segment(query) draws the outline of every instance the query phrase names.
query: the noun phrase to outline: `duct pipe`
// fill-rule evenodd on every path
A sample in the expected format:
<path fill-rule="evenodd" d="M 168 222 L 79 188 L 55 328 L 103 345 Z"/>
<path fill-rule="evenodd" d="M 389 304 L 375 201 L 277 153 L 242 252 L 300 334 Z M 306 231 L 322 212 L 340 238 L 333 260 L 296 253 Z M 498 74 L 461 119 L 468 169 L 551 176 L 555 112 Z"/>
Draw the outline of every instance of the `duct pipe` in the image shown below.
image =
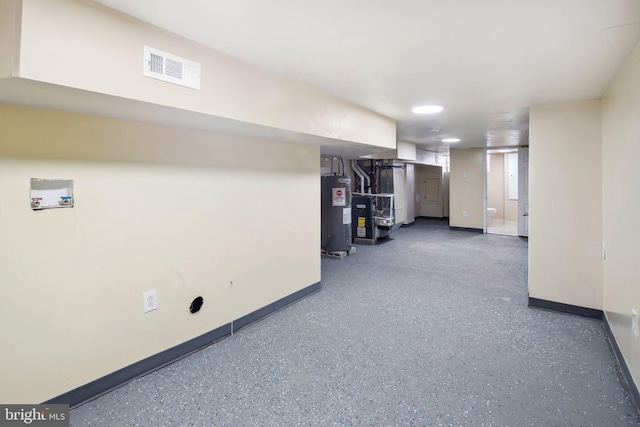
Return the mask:
<path fill-rule="evenodd" d="M 358 162 L 354 160 L 353 163 L 354 167 L 357 168 L 362 177 L 363 175 L 366 180 L 369 194 L 371 191 L 370 177 L 368 175 L 357 163 Z M 362 191 L 363 195 L 364 193 L 364 188 Z"/>
<path fill-rule="evenodd" d="M 364 195 L 364 175 L 363 175 L 361 170 L 358 166 L 355 160 L 351 160 L 351 165 L 353 170 L 360 179 L 360 185 L 361 189 L 360 193 Z"/>
<path fill-rule="evenodd" d="M 333 157 L 321 156 L 322 161 L 323 160 L 330 161 L 331 163 L 331 173 L 334 174 L 334 172 L 333 165 L 334 167 L 334 160 L 340 161 L 339 162 L 338 167 L 338 171 L 339 172 L 335 173 L 337 175 L 344 175 L 345 173 L 344 163 L 342 157 Z"/>

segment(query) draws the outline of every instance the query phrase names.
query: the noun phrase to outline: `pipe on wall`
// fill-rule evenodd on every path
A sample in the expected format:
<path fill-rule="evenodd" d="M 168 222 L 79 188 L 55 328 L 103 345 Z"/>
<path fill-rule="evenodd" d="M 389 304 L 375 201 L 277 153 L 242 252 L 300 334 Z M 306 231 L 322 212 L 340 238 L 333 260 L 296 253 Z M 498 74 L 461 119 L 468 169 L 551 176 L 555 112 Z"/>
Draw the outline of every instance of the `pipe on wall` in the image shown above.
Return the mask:
<path fill-rule="evenodd" d="M 352 160 L 352 167 L 361 180 L 361 193 L 364 194 L 364 180 L 366 179 L 367 184 L 367 188 L 369 188 L 369 194 L 370 192 L 370 179 L 367 173 L 358 165 L 356 160 Z"/>
<path fill-rule="evenodd" d="M 363 172 L 359 167 L 357 164 L 356 160 L 351 160 L 351 164 L 352 168 L 356 174 L 360 179 L 360 186 L 361 190 L 360 193 L 364 194 L 364 178 L 365 174 Z"/>

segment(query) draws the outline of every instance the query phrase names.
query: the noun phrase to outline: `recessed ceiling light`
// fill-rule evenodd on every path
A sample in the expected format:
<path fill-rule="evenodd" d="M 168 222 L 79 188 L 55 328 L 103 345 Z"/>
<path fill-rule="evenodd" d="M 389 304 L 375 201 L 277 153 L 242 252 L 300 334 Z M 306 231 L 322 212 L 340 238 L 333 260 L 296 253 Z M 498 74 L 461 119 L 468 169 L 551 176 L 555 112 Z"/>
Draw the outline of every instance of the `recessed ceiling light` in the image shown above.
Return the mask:
<path fill-rule="evenodd" d="M 450 143 L 455 143 L 460 142 L 460 139 L 458 138 L 446 138 L 441 140 L 443 141 L 441 142 Z"/>
<path fill-rule="evenodd" d="M 431 114 L 441 112 L 443 109 L 443 107 L 438 105 L 426 105 L 422 106 L 419 106 L 412 109 L 413 113 L 420 114 Z"/>

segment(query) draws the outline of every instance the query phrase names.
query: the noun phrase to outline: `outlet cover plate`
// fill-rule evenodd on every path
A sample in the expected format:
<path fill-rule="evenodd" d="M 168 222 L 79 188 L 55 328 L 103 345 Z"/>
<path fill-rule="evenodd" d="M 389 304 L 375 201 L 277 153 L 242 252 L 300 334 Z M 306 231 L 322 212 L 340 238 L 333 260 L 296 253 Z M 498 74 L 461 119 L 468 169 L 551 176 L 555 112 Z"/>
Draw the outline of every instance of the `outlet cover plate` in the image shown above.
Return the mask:
<path fill-rule="evenodd" d="M 144 293 L 144 313 L 147 313 L 158 309 L 157 301 L 157 293 L 155 289 L 151 290 Z"/>

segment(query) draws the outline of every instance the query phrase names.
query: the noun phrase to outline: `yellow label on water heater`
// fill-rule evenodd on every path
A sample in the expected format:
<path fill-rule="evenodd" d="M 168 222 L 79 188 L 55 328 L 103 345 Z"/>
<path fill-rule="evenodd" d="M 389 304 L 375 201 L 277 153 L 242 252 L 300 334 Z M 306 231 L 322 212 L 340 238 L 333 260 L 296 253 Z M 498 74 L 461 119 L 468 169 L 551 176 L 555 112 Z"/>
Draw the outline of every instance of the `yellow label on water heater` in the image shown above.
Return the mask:
<path fill-rule="evenodd" d="M 365 227 L 365 222 L 366 218 L 364 217 L 358 217 L 358 227 Z"/>

